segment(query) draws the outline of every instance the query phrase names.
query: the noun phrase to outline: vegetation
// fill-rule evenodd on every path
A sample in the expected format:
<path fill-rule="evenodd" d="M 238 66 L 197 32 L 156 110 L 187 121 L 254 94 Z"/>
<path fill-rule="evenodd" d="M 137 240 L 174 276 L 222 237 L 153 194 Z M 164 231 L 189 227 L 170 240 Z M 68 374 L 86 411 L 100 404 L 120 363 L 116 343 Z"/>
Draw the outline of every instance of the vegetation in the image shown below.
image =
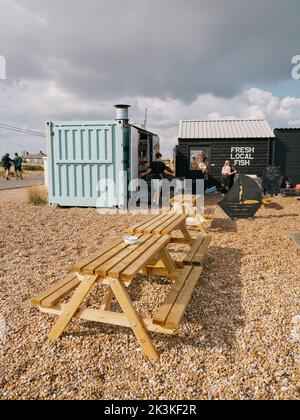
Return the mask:
<path fill-rule="evenodd" d="M 23 164 L 23 170 L 26 171 L 44 171 L 44 167 L 40 165 L 30 164 Z"/>
<path fill-rule="evenodd" d="M 27 198 L 28 205 L 29 204 L 31 204 L 36 206 L 47 205 L 48 203 L 48 192 L 46 188 L 44 187 L 33 187 L 28 189 Z"/>

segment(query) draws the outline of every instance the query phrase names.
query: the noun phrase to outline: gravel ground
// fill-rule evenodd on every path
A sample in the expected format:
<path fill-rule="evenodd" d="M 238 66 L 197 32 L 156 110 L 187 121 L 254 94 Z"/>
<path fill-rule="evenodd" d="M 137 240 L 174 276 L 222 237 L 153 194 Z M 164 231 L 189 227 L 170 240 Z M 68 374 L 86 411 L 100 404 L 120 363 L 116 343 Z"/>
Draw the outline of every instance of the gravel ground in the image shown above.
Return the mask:
<path fill-rule="evenodd" d="M 229 221 L 219 209 L 212 228 L 213 240 L 205 265 L 203 278 L 196 289 L 180 330 L 172 337 L 153 334 L 154 341 L 161 354 L 159 363 L 145 360 L 133 335 L 129 330 L 75 320 L 69 326 L 63 337 L 55 345 L 48 342 L 47 335 L 55 318 L 42 314 L 27 302 L 31 297 L 62 277 L 74 263 L 120 235 L 126 228 L 140 220 L 143 216 L 103 216 L 90 209 L 64 209 L 30 206 L 21 200 L 15 201 L 9 194 L 3 201 L 0 193 L 0 215 L 2 223 L 0 229 L 0 358 L 1 362 L 0 399 L 256 399 L 299 399 L 300 327 L 299 258 L 287 236 L 290 231 L 299 230 L 300 222 L 299 212 L 300 202 L 290 198 L 278 198 L 268 210 L 261 210 L 254 221 Z M 143 315 L 152 315 L 170 288 L 170 282 L 166 279 L 138 277 L 130 290 L 132 298 Z M 101 287 L 96 287 L 88 300 L 90 305 L 96 307 L 103 294 Z M 181 258 L 183 250 L 172 248 L 174 258 Z"/>

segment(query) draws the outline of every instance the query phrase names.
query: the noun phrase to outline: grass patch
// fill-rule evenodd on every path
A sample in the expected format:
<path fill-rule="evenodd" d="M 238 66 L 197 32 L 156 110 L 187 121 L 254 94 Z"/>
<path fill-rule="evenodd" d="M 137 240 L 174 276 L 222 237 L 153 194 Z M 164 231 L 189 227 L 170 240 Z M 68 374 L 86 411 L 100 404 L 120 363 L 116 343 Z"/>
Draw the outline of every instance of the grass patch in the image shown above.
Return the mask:
<path fill-rule="evenodd" d="M 25 171 L 44 171 L 44 167 L 40 165 L 24 164 L 23 163 L 22 168 Z"/>
<path fill-rule="evenodd" d="M 43 187 L 32 187 L 28 189 L 27 197 L 27 201 L 29 205 L 30 204 L 37 206 L 46 205 L 48 204 L 48 193 L 47 188 Z"/>

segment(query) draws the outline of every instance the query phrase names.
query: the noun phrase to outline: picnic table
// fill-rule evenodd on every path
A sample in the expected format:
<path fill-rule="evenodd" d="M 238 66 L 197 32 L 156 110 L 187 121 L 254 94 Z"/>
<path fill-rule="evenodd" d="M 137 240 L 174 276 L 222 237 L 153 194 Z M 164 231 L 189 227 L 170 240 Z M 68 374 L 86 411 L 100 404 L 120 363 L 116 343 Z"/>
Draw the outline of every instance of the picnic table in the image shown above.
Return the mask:
<path fill-rule="evenodd" d="M 171 236 L 171 241 L 172 243 L 192 245 L 195 240 L 191 236 L 186 227 L 186 215 L 171 212 L 166 214 L 161 214 L 152 218 L 146 222 L 141 223 L 136 225 L 128 230 L 128 233 L 135 235 L 138 234 L 156 234 L 164 236 Z M 175 231 L 181 231 L 183 238 L 174 238 L 171 234 Z"/>
<path fill-rule="evenodd" d="M 185 228 L 185 216 L 176 214 L 158 216 L 145 223 L 141 223 L 130 230 L 138 237 L 138 242 L 133 245 L 128 245 L 124 242 L 124 238 L 117 239 L 95 254 L 84 259 L 72 267 L 70 274 L 43 292 L 31 299 L 31 303 L 38 306 L 41 312 L 60 316 L 48 335 L 55 342 L 62 334 L 73 318 L 123 327 L 131 328 L 144 352 L 145 356 L 151 359 L 158 360 L 159 356 L 149 334 L 151 332 L 166 334 L 173 334 L 178 328 L 198 282 L 203 270 L 202 262 L 208 250 L 211 239 L 208 235 L 202 235 L 194 241 Z M 128 288 L 139 273 L 146 275 L 168 276 L 174 283 L 164 301 L 151 318 L 142 318 L 133 305 L 128 292 Z M 181 264 L 172 260 L 167 248 L 177 238 L 172 238 L 172 232 L 177 229 L 181 230 L 183 237 L 179 243 L 185 243 L 190 245 L 190 250 Z M 103 302 L 99 302 L 100 309 L 85 307 L 84 302 L 95 285 L 106 286 Z M 114 298 L 118 303 L 123 312 L 112 312 L 112 306 Z M 70 296 L 74 292 L 66 304 L 66 298 Z M 157 261 L 154 267 L 152 261 Z"/>
<path fill-rule="evenodd" d="M 99 252 L 85 259 L 73 267 L 69 276 L 41 294 L 31 300 L 32 304 L 38 305 L 42 312 L 59 315 L 59 318 L 53 327 L 49 335 L 50 339 L 54 341 L 59 338 L 73 317 L 87 320 L 131 328 L 148 358 L 158 359 L 158 354 L 147 331 L 159 332 L 167 334 L 171 334 L 175 331 L 153 323 L 151 319 L 142 319 L 135 309 L 130 299 L 127 288 L 139 272 L 147 273 L 147 263 L 158 255 L 164 263 L 166 271 L 171 278 L 177 279 L 180 271 L 173 262 L 165 248 L 171 241 L 171 236 L 151 235 L 140 235 L 136 245 L 129 246 L 124 243 L 123 238 L 113 242 Z M 100 310 L 81 308 L 81 306 L 95 284 L 100 284 L 108 287 Z M 114 297 L 123 310 L 123 314 L 110 311 Z M 66 305 L 54 306 L 74 289 L 74 294 Z"/>
<path fill-rule="evenodd" d="M 214 211 L 210 209 L 206 211 L 202 216 L 200 212 L 197 212 L 197 207 L 200 197 L 199 195 L 189 194 L 178 194 L 173 197 L 170 202 L 173 207 L 172 212 L 180 214 L 184 213 L 187 217 L 193 220 L 193 221 L 198 227 L 201 233 L 205 235 L 207 234 L 206 230 L 203 223 L 211 223 L 213 219 L 214 215 Z"/>

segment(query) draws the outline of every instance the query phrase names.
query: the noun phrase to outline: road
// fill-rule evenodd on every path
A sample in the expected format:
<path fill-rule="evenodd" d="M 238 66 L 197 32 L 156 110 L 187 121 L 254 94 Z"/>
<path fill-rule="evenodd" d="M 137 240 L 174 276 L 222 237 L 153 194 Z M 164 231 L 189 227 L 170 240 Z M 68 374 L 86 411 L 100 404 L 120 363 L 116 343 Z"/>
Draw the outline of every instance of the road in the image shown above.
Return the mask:
<path fill-rule="evenodd" d="M 15 189 L 23 188 L 41 185 L 44 185 L 44 177 L 33 177 L 31 178 L 26 178 L 22 180 L 10 179 L 9 181 L 3 180 L 0 181 L 0 191 Z"/>

